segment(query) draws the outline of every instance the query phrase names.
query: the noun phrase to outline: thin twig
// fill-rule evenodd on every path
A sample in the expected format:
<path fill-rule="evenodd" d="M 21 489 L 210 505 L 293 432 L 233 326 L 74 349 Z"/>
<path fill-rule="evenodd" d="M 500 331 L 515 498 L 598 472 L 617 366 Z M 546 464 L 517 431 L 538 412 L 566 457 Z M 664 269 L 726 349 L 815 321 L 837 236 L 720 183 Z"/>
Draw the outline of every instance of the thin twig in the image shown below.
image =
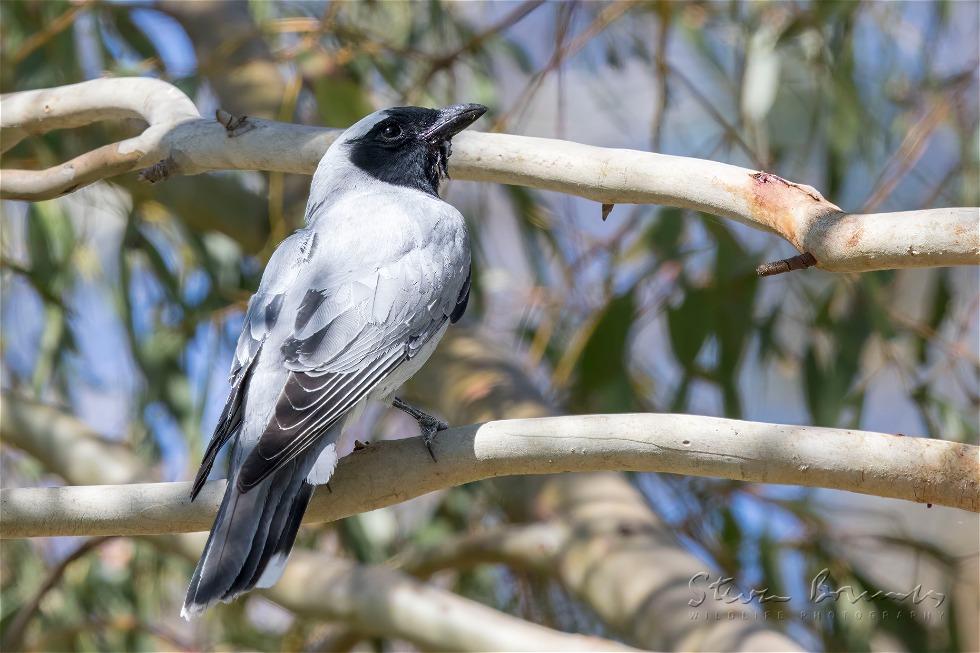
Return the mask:
<path fill-rule="evenodd" d="M 522 20 L 543 4 L 543 0 L 528 0 L 517 7 L 494 24 L 476 34 L 465 43 L 452 51 L 434 59 L 424 74 L 413 84 L 413 88 L 422 89 L 426 88 L 431 79 L 439 72 L 453 65 L 460 56 L 473 52 L 479 48 L 486 40 L 511 27 Z"/>
<path fill-rule="evenodd" d="M 500 131 L 508 122 L 514 113 L 522 108 L 534 94 L 544 81 L 547 76 L 561 65 L 564 60 L 573 55 L 583 48 L 596 36 L 625 14 L 630 9 L 637 4 L 639 0 L 622 0 L 604 7 L 589 26 L 578 35 L 573 41 L 563 48 L 556 50 L 548 64 L 543 68 L 535 73 L 516 101 L 509 110 L 497 119 L 491 128 L 491 131 Z"/>
<path fill-rule="evenodd" d="M 863 212 L 873 211 L 891 194 L 904 176 L 915 164 L 924 153 L 932 134 L 946 118 L 950 111 L 950 102 L 943 98 L 920 118 L 908 131 L 893 159 L 882 168 L 882 173 L 876 181 L 868 198 L 860 210 Z M 888 177 L 889 171 L 896 160 L 895 171 Z"/>
<path fill-rule="evenodd" d="M 654 60 L 656 75 L 655 83 L 657 95 L 655 108 L 652 123 L 651 147 L 653 151 L 661 151 L 663 131 L 666 123 L 666 117 L 669 100 L 669 77 L 670 71 L 667 62 L 667 50 L 672 12 L 672 6 L 670 2 L 664 1 L 657 4 L 659 20 L 658 38 Z"/>
<path fill-rule="evenodd" d="M 2 641 L 2 651 L 13 651 L 22 649 L 22 643 L 26 628 L 33 616 L 38 613 L 40 604 L 49 591 L 53 589 L 60 581 L 68 567 L 74 562 L 113 538 L 115 536 L 103 536 L 92 538 L 84 542 L 51 570 L 32 598 L 21 607 L 8 627 Z"/>
<path fill-rule="evenodd" d="M 739 134 L 737 128 L 733 125 L 718 111 L 713 102 L 702 93 L 694 83 L 678 67 L 668 64 L 671 76 L 675 77 L 683 84 L 702 107 L 723 129 L 729 139 L 740 147 L 758 169 L 766 167 L 760 156 Z"/>
<path fill-rule="evenodd" d="M 71 6 L 63 13 L 53 20 L 47 23 L 44 29 L 29 36 L 21 45 L 11 59 L 10 64 L 12 68 L 16 68 L 22 61 L 39 48 L 44 46 L 50 39 L 56 36 L 74 23 L 77 15 L 88 8 L 93 0 L 85 0 L 78 4 Z"/>

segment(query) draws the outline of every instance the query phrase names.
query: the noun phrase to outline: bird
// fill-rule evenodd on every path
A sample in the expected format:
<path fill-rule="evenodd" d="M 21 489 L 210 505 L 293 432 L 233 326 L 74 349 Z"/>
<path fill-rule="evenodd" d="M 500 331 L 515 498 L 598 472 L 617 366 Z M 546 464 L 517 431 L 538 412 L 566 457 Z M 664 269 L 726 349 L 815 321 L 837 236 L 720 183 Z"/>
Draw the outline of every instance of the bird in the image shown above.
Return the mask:
<path fill-rule="evenodd" d="M 312 179 L 303 226 L 280 243 L 271 256 L 247 308 L 231 366 L 229 394 L 192 486 L 191 501 L 198 496 L 222 447 L 230 443 L 229 480 L 209 536 L 190 582 L 180 616 L 189 620 L 219 601 L 229 602 L 256 587 L 270 587 L 280 578 L 314 488 L 328 483 L 338 460 L 337 444 L 345 426 L 353 422 L 368 401 L 388 402 L 415 418 L 431 457 L 433 439 L 447 424 L 393 395 L 423 365 L 447 330 L 464 314 L 471 287 L 471 252 L 465 218 L 438 194 L 448 171 L 452 138 L 487 112 L 482 104 L 459 104 L 442 108 L 392 107 L 369 114 L 344 131 L 321 157 Z"/>

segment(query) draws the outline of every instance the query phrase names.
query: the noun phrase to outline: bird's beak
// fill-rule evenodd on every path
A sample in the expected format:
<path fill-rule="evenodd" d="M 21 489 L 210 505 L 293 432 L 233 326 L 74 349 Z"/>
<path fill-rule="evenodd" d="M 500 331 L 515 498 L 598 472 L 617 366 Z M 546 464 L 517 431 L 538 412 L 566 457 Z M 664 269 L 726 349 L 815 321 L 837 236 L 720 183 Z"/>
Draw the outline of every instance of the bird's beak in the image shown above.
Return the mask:
<path fill-rule="evenodd" d="M 481 117 L 488 110 L 485 106 L 478 104 L 460 104 L 446 107 L 439 110 L 439 115 L 434 125 L 421 134 L 421 138 L 431 143 L 437 143 L 447 141 Z"/>

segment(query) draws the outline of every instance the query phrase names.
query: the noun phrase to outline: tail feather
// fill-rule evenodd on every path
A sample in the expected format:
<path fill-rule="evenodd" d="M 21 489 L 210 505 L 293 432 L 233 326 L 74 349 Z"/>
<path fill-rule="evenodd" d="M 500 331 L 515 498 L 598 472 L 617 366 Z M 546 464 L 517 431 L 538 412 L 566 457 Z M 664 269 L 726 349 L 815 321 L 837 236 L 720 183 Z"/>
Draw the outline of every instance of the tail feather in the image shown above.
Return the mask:
<path fill-rule="evenodd" d="M 304 514 L 314 491 L 315 487 L 304 481 L 288 513 L 288 517 L 283 527 L 278 541 L 274 547 L 267 546 L 274 541 L 270 537 L 263 553 L 262 561 L 252 582 L 254 586 L 263 588 L 270 587 L 277 582 L 283 571 L 287 557 L 293 546 Z"/>
<path fill-rule="evenodd" d="M 224 599 L 227 591 L 236 579 L 251 549 L 269 493 L 272 483 L 255 487 L 253 492 L 241 493 L 230 481 L 207 543 L 193 575 L 181 614 L 186 618 L 198 615 L 219 599 Z"/>
<path fill-rule="evenodd" d="M 233 480 L 229 482 L 206 545 L 192 577 L 181 614 L 186 620 L 201 613 L 218 600 L 227 602 L 254 588 L 258 582 L 269 577 L 265 572 L 271 561 L 278 563 L 269 586 L 277 580 L 293 542 L 314 487 L 304 482 L 312 461 L 296 460 L 247 492 L 241 492 Z"/>
<path fill-rule="evenodd" d="M 223 596 L 223 600 L 230 600 L 239 594 L 252 589 L 265 570 L 280 541 L 283 537 L 285 528 L 298 502 L 302 502 L 299 518 L 300 522 L 312 491 L 312 486 L 304 499 L 302 489 L 304 476 L 296 470 L 288 471 L 293 462 L 282 470 L 287 472 L 288 486 L 284 488 L 277 501 L 268 500 L 258 530 L 253 540 L 254 543 L 235 581 Z"/>
<path fill-rule="evenodd" d="M 265 544 L 270 539 L 278 539 L 274 536 L 270 538 L 272 522 L 276 520 L 277 513 L 280 512 L 280 505 L 285 499 L 286 491 L 275 493 L 280 496 L 268 496 L 262 507 L 261 515 L 256 522 L 256 531 L 249 542 L 243 559 L 238 562 L 237 569 L 233 568 L 229 569 L 231 581 L 221 596 L 221 600 L 230 601 L 239 594 L 251 588 L 249 582 L 257 567 Z"/>

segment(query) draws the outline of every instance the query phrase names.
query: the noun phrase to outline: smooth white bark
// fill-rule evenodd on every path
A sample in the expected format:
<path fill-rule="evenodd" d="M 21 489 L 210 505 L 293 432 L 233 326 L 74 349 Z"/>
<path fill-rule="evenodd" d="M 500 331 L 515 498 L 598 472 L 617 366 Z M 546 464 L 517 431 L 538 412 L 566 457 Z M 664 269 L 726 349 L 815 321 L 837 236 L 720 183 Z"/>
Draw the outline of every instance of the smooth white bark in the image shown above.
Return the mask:
<path fill-rule="evenodd" d="M 293 550 L 282 577 L 272 588 L 255 590 L 297 615 L 336 622 L 364 637 L 386 637 L 412 642 L 419 650 L 466 651 L 632 651 L 638 650 L 613 640 L 558 631 L 538 625 L 489 607 L 385 566 L 359 564 L 349 560 L 307 550 Z M 197 560 L 206 540 L 203 534 L 185 534 L 173 536 L 153 536 L 146 539 L 167 552 L 179 555 L 192 562 Z"/>
<path fill-rule="evenodd" d="M 534 624 L 383 567 L 362 565 L 310 551 L 294 551 L 282 578 L 273 588 L 260 591 L 272 600 L 296 612 L 320 619 L 341 621 L 366 636 L 388 637 L 412 642 L 421 650 L 494 651 L 550 650 L 559 651 L 608 651 L 635 650 L 611 640 L 561 632 Z M 145 478 L 151 472 L 129 449 L 99 437 L 73 417 L 32 401 L 20 401 L 6 393 L 0 395 L 0 439 L 5 446 L 12 445 L 29 453 L 43 463 L 47 471 L 58 474 L 71 483 L 92 483 L 115 479 Z M 199 556 L 204 544 L 203 533 L 149 538 L 154 542 L 193 561 Z M 0 534 L 6 531 L 8 514 L 0 505 Z M 104 495 L 111 496 L 120 485 L 113 485 Z"/>
<path fill-rule="evenodd" d="M 787 181 L 775 175 L 711 161 L 622 149 L 602 148 L 559 140 L 467 131 L 456 137 L 449 171 L 455 178 L 520 185 L 574 194 L 606 204 L 651 203 L 697 209 L 778 234 L 800 251 L 812 254 L 819 267 L 833 272 L 980 264 L 980 209 L 972 207 L 861 215 L 845 213 L 811 187 Z M 38 200 L 55 197 L 102 178 L 166 162 L 157 176 L 200 173 L 213 170 L 246 169 L 310 174 L 338 131 L 257 119 L 252 119 L 232 137 L 221 123 L 200 118 L 193 104 L 179 90 L 161 81 L 142 78 L 98 79 L 63 87 L 11 94 L 0 97 L 0 142 L 5 150 L 28 135 L 109 119 L 140 116 L 150 125 L 141 136 L 103 147 L 46 170 L 3 170 L 0 176 L 0 198 Z"/>
<path fill-rule="evenodd" d="M 153 78 L 136 77 L 132 78 L 105 78 L 59 87 L 11 93 L 0 96 L 2 111 L 0 115 L 0 152 L 5 152 L 30 135 L 83 126 L 94 122 L 132 118 L 141 119 L 151 125 L 168 125 L 201 117 L 195 105 L 184 93 L 169 83 Z"/>
<path fill-rule="evenodd" d="M 406 638 L 425 650 L 476 651 L 615 651 L 638 650 L 607 639 L 559 632 L 512 616 L 387 568 L 376 566 L 362 566 L 340 559 L 330 559 L 304 551 L 297 551 L 292 556 L 283 576 L 275 586 L 266 592 L 269 597 L 296 614 L 342 621 L 360 632 Z"/>
<path fill-rule="evenodd" d="M 433 463 L 417 438 L 372 444 L 342 460 L 332 483 L 333 492 L 318 490 L 307 512 L 305 522 L 329 521 L 407 500 L 432 491 L 498 476 L 615 470 L 675 473 L 756 482 L 821 487 L 980 511 L 980 460 L 976 446 L 938 440 L 827 428 L 758 423 L 699 416 L 660 414 L 630 414 L 555 417 L 498 421 L 440 432 L 436 447 L 439 463 Z M 187 499 L 190 483 L 158 483 L 105 486 L 8 489 L 0 493 L 3 538 L 67 535 L 136 535 L 208 530 L 224 489 L 224 481 L 212 481 L 193 504 Z"/>
<path fill-rule="evenodd" d="M 6 392 L 0 395 L 0 444 L 12 445 L 42 461 L 46 470 L 67 479 L 83 479 L 73 482 L 86 483 L 126 484 L 146 479 L 145 463 L 135 456 L 130 448 L 104 439 L 73 416 L 54 407 L 21 398 Z M 0 526 L 5 517 L 0 511 Z"/>
<path fill-rule="evenodd" d="M 678 541 L 675 529 L 658 517 L 648 500 L 622 472 L 606 472 L 502 477 L 487 482 L 487 490 L 510 524 L 536 524 L 559 521 L 573 536 L 559 545 L 561 552 L 556 567 L 537 569 L 553 577 L 594 612 L 614 632 L 622 634 L 632 644 L 654 651 L 801 651 L 800 645 L 764 621 L 756 605 L 716 603 L 692 619 L 690 578 L 705 571 L 715 574 L 717 570 Z M 556 414 L 512 352 L 459 327 L 450 332 L 432 359 L 405 389 L 408 398 L 428 402 L 437 413 L 456 424 L 506 419 L 548 417 Z"/>

